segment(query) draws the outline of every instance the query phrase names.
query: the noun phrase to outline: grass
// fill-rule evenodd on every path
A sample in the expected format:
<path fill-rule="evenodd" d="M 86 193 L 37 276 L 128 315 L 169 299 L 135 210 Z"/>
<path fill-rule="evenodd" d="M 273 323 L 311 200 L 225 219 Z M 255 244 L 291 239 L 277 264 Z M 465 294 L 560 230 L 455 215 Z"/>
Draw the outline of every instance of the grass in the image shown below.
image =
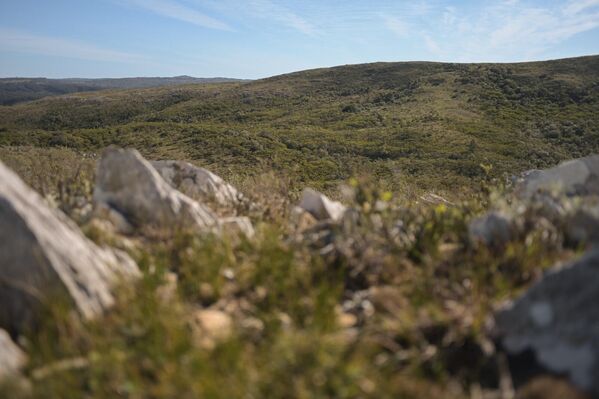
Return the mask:
<path fill-rule="evenodd" d="M 143 280 L 119 288 L 117 305 L 101 319 L 85 323 L 73 317 L 60 302 L 49 300 L 46 323 L 20 338 L 31 358 L 25 373 L 31 380 L 31 390 L 18 393 L 13 387 L 0 388 L 0 396 L 31 398 L 200 398 L 390 398 L 467 397 L 479 387 L 497 391 L 499 375 L 496 355 L 484 349 L 489 345 L 485 324 L 496 305 L 525 289 L 535 277 L 558 260 L 572 257 L 576 249 L 568 248 L 563 237 L 547 226 L 532 223 L 500 251 L 470 244 L 466 224 L 494 201 L 487 188 L 498 183 L 490 180 L 478 189 L 478 196 L 462 199 L 454 206 L 422 204 L 381 189 L 376 179 L 352 179 L 344 192 L 353 215 L 338 225 L 320 225 L 300 232 L 290 224 L 287 204 L 294 200 L 282 197 L 288 183 L 272 175 L 261 180 L 263 190 L 247 194 L 268 210 L 253 216 L 258 235 L 254 238 L 199 237 L 185 230 L 155 238 L 132 239 L 133 245 L 125 246 L 143 269 Z M 74 197 L 88 198 L 91 183 L 81 171 L 81 165 L 93 165 L 88 157 L 77 159 L 74 151 L 54 149 L 40 153 L 36 148 L 1 153 L 4 160 L 30 182 L 53 181 L 36 187 L 55 187 L 47 192 L 60 208 L 77 215 Z M 210 306 L 230 313 L 234 324 L 233 333 L 210 348 L 200 345 L 192 327 L 194 311 Z M 124 238 L 97 230 L 83 222 L 83 229 L 100 244 L 118 243 Z M 160 294 L 169 272 L 178 275 L 177 293 L 169 298 Z M 72 187 L 63 196 L 55 195 L 65 186 Z"/>
<path fill-rule="evenodd" d="M 95 242 L 127 249 L 143 270 L 142 280 L 119 288 L 117 305 L 101 319 L 85 323 L 73 317 L 59 301 L 48 300 L 46 323 L 20 338 L 31 359 L 24 374 L 31 380 L 30 390 L 0 387 L 0 397 L 65 398 L 455 398 L 475 397 L 480 390 L 499 390 L 500 361 L 488 339 L 487 322 L 497 305 L 521 292 L 548 267 L 577 253 L 554 220 L 541 223 L 533 208 L 519 216 L 520 230 L 503 249 L 474 245 L 468 239 L 468 222 L 489 208 L 505 206 L 504 177 L 532 167 L 541 167 L 598 150 L 598 56 L 577 59 L 508 65 L 471 65 L 420 63 L 360 65 L 302 72 L 248 83 L 86 93 L 0 108 L 0 158 L 28 183 L 74 219 Z M 81 211 L 91 199 L 95 163 L 102 148 L 110 144 L 136 148 L 149 158 L 190 160 L 225 177 L 261 206 L 250 215 L 258 233 L 255 238 L 199 237 L 185 231 L 146 237 L 121 237 L 88 223 Z M 301 231 L 292 221 L 290 209 L 305 186 L 318 188 L 350 205 L 352 212 L 339 224 L 321 224 Z M 199 344 L 193 322 L 195 312 L 208 307 L 222 310 L 233 318 L 233 332 L 210 348 Z M 420 197 L 430 191 L 445 196 L 453 205 L 429 204 Z M 172 272 L 179 276 L 175 296 L 165 297 L 161 293 Z"/>
<path fill-rule="evenodd" d="M 97 152 L 109 144 L 137 148 L 148 157 L 192 160 L 226 177 L 255 176 L 275 170 L 289 177 L 295 190 L 310 185 L 328 191 L 352 176 L 366 174 L 373 175 L 397 192 L 408 186 L 447 194 L 466 192 L 483 177 L 479 164 L 492 164 L 495 177 L 554 164 L 561 160 L 581 156 L 598 150 L 599 56 L 546 62 L 515 64 L 449 64 L 421 63 L 369 64 L 308 71 L 240 84 L 195 85 L 139 90 L 104 91 L 49 98 L 9 107 L 0 107 L 0 146 L 67 147 L 80 152 Z"/>

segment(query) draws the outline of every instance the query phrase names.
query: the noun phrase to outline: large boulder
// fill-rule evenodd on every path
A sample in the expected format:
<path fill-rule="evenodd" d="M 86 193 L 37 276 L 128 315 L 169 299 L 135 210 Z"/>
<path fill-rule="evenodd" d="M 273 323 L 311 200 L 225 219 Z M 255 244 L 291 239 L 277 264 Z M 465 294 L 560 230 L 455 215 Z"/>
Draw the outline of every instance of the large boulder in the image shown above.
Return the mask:
<path fill-rule="evenodd" d="M 496 332 L 502 348 L 512 357 L 524 356 L 531 352 L 537 364 L 526 368 L 526 374 L 535 368 L 559 375 L 568 377 L 573 384 L 595 396 L 599 396 L 599 305 L 599 250 L 594 250 L 573 263 L 550 271 L 521 297 L 496 315 Z M 515 374 L 515 381 L 520 378 Z"/>
<path fill-rule="evenodd" d="M 151 164 L 160 174 L 165 181 L 173 187 L 190 197 L 198 201 L 203 202 L 215 203 L 221 207 L 236 207 L 249 201 L 234 187 L 215 174 L 203 168 L 181 161 L 167 160 L 165 161 L 152 161 Z"/>
<path fill-rule="evenodd" d="M 32 323 L 37 318 L 39 307 L 53 296 L 66 292 L 82 315 L 87 318 L 94 317 L 113 304 L 114 298 L 111 289 L 120 278 L 134 277 L 140 275 L 137 266 L 126 254 L 99 247 L 85 237 L 76 225 L 60 211 L 50 208 L 38 194 L 24 184 L 19 177 L 0 162 L 0 326 L 16 333 Z"/>
<path fill-rule="evenodd" d="M 126 219 L 137 227 L 146 226 L 169 229 L 175 227 L 185 227 L 203 231 L 211 231 L 218 227 L 219 223 L 218 219 L 214 212 L 206 206 L 197 202 L 175 189 L 165 181 L 154 167 L 135 150 L 127 150 L 110 147 L 104 153 L 97 169 L 96 186 L 94 192 L 94 201 L 98 204 L 105 204 L 122 214 Z"/>
<path fill-rule="evenodd" d="M 525 173 L 517 186 L 517 193 L 523 197 L 529 197 L 539 192 L 543 192 L 556 191 L 571 196 L 599 195 L 599 155 L 593 155 L 584 158 L 576 159 L 564 162 L 553 168 L 545 170 L 534 170 Z"/>
<path fill-rule="evenodd" d="M 0 382 L 5 379 L 13 378 L 18 375 L 21 369 L 25 364 L 27 360 L 26 356 L 16 344 L 11 339 L 8 333 L 4 330 L 0 329 Z"/>
<path fill-rule="evenodd" d="M 328 197 L 310 188 L 306 188 L 303 193 L 298 207 L 308 212 L 318 220 L 329 220 L 338 221 L 341 219 L 347 208 L 339 202 L 330 200 Z"/>

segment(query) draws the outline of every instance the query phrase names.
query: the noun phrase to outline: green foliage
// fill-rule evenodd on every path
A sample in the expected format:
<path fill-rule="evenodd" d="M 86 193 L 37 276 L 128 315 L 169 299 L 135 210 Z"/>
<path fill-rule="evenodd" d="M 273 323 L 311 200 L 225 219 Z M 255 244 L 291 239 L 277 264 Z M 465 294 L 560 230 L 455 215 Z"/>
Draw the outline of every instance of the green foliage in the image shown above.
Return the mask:
<path fill-rule="evenodd" d="M 139 240 L 132 251 L 144 274 L 140 282 L 121 286 L 116 306 L 98 321 L 83 322 L 73 317 L 62 300 L 47 301 L 46 322 L 22 338 L 31 360 L 25 373 L 32 382 L 31 392 L 22 392 L 22 398 L 198 398 L 370 398 L 467 397 L 471 385 L 497 386 L 496 359 L 482 350 L 485 340 L 484 323 L 494 306 L 526 287 L 538 273 L 558 260 L 571 256 L 562 238 L 549 228 L 524 221 L 532 215 L 523 215 L 523 224 L 531 226 L 500 251 L 470 244 L 467 232 L 468 221 L 487 207 L 484 189 L 480 199 L 462 200 L 455 204 L 424 205 L 395 195 L 370 178 L 350 179 L 347 200 L 352 210 L 341 224 L 321 224 L 300 232 L 290 228 L 287 217 L 257 216 L 256 238 L 200 236 L 184 231 Z M 49 150 L 44 165 L 62 165 L 56 175 L 26 168 L 43 155 L 35 149 L 19 149 L 21 155 L 7 161 L 28 179 L 55 178 L 56 190 L 73 180 L 79 166 L 70 150 Z M 209 307 L 226 308 L 233 316 L 233 334 L 210 348 L 199 345 L 191 326 L 195 309 Z M 276 187 L 287 187 L 270 175 L 257 201 L 278 210 L 280 206 Z M 170 297 L 162 294 L 168 271 L 178 274 L 177 290 Z M 356 318 L 354 328 L 347 328 L 339 317 L 341 309 Z M 18 386 L 2 386 L 0 396 L 17 397 Z M 104 243 L 118 242 L 120 238 L 90 235 Z M 55 199 L 61 208 L 72 202 L 67 195 Z"/>
<path fill-rule="evenodd" d="M 408 184 L 423 190 L 470 191 L 474 180 L 484 179 L 478 167 L 481 163 L 492 164 L 494 178 L 524 170 L 542 167 L 599 150 L 599 65 L 599 56 L 535 63 L 501 64 L 378 63 L 308 71 L 240 84 L 194 85 L 152 89 L 99 92 L 44 99 L 33 103 L 0 108 L 0 145 L 32 145 L 42 147 L 68 147 L 77 151 L 96 152 L 110 144 L 137 148 L 148 157 L 187 159 L 202 164 L 225 176 L 258 175 L 274 169 L 290 176 L 294 189 L 309 185 L 325 190 L 353 175 L 375 174 L 396 190 Z"/>
<path fill-rule="evenodd" d="M 309 71 L 243 84 L 102 92 L 50 99 L 0 109 L 0 158 L 28 183 L 79 222 L 77 211 L 89 201 L 97 153 L 108 144 L 135 147 L 148 157 L 192 160 L 227 178 L 261 206 L 251 216 L 258 232 L 255 238 L 198 236 L 186 231 L 127 240 L 89 225 L 82 226 L 89 236 L 100 243 L 126 248 L 143 268 L 142 280 L 119 288 L 117 305 L 101 319 L 84 323 L 73 317 L 60 300 L 48 301 L 46 322 L 20 339 L 31 357 L 25 373 L 33 385 L 26 398 L 395 398 L 467 398 L 481 386 L 495 390 L 498 384 L 497 359 L 486 351 L 485 321 L 497 304 L 526 288 L 546 267 L 574 255 L 555 225 L 536 222 L 534 213 L 521 215 L 523 229 L 501 250 L 471 244 L 467 224 L 492 204 L 499 178 L 527 168 L 548 166 L 562 159 L 598 151 L 598 56 L 579 59 L 508 65 L 470 65 L 421 63 L 360 65 Z M 307 184 L 344 198 L 351 210 L 340 224 L 323 223 L 300 230 L 289 223 L 289 207 Z M 199 344 L 192 326 L 194 311 L 207 307 L 225 309 L 233 318 L 233 333 L 210 349 Z M 453 202 L 430 205 L 420 196 L 433 190 Z M 162 295 L 170 272 L 179 276 L 174 296 Z M 18 387 L 2 386 L 0 397 L 16 397 Z M 348 182 L 350 186 L 338 191 L 339 182 Z"/>

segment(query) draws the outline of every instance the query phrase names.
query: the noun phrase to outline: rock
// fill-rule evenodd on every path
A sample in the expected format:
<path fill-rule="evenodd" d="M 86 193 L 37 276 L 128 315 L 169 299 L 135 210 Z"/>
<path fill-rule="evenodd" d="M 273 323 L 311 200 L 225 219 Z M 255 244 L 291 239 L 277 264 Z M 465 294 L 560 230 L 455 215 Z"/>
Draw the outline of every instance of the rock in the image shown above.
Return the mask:
<path fill-rule="evenodd" d="M 347 208 L 339 202 L 331 200 L 324 195 L 312 189 L 308 188 L 304 190 L 299 206 L 299 207 L 310 213 L 318 220 L 329 220 L 338 221 L 341 219 Z"/>
<path fill-rule="evenodd" d="M 426 193 L 420 197 L 421 200 L 428 203 L 435 205 L 439 205 L 442 204 L 452 206 L 456 205 L 451 202 L 440 196 L 433 193 Z"/>
<path fill-rule="evenodd" d="M 127 235 L 131 234 L 135 231 L 133 227 L 127 220 L 123 215 L 113 208 L 109 206 L 105 203 L 98 203 L 94 208 L 93 213 L 93 217 L 101 220 L 109 222 L 115 232 Z"/>
<path fill-rule="evenodd" d="M 538 192 L 548 192 L 553 190 L 571 196 L 576 196 L 595 195 L 599 194 L 599 155 L 594 155 L 583 158 L 577 159 L 564 162 L 553 168 L 541 171 L 535 170 L 527 172 L 524 174 L 516 189 L 517 194 L 522 197 L 529 197 Z"/>
<path fill-rule="evenodd" d="M 19 177 L 0 163 L 0 326 L 16 334 L 36 319 L 37 311 L 44 300 L 64 292 L 71 298 L 79 312 L 87 319 L 96 316 L 115 302 L 111 289 L 120 278 L 138 277 L 140 273 L 136 265 L 125 253 L 101 248 L 85 237 L 76 225 L 61 212 L 50 208 L 39 195 L 24 184 Z"/>
<path fill-rule="evenodd" d="M 475 219 L 469 224 L 469 235 L 472 242 L 481 242 L 490 247 L 501 247 L 511 240 L 513 233 L 513 227 L 511 218 L 504 214 L 499 212 L 491 212 L 483 216 Z"/>
<path fill-rule="evenodd" d="M 314 216 L 310 213 L 303 209 L 298 206 L 294 206 L 290 213 L 290 223 L 293 228 L 298 232 L 302 232 L 314 226 L 318 222 Z"/>
<path fill-rule="evenodd" d="M 211 309 L 196 310 L 193 316 L 192 325 L 195 341 L 198 346 L 207 349 L 213 349 L 217 343 L 227 339 L 233 333 L 233 323 L 231 317 L 226 313 L 219 310 Z"/>
<path fill-rule="evenodd" d="M 568 213 L 565 205 L 567 204 L 564 198 L 556 197 L 548 195 L 540 195 L 530 199 L 521 209 L 530 211 L 538 217 L 544 217 L 549 220 L 554 222 L 558 222 L 562 221 L 566 218 Z"/>
<path fill-rule="evenodd" d="M 587 246 L 596 246 L 599 242 L 599 205 L 593 206 L 583 206 L 578 209 L 571 215 L 567 219 L 565 223 L 565 231 L 568 241 L 574 246 L 586 245 Z"/>
<path fill-rule="evenodd" d="M 337 325 L 341 328 L 350 328 L 355 326 L 358 322 L 358 318 L 352 313 L 344 312 L 340 305 L 335 310 Z"/>
<path fill-rule="evenodd" d="M 226 182 L 222 178 L 207 170 L 193 165 L 186 162 L 169 160 L 167 161 L 155 161 L 151 162 L 152 166 L 157 170 L 165 181 L 173 187 L 190 197 L 201 202 L 216 202 L 219 206 L 226 207 L 234 207 L 247 202 L 247 199 L 234 187 Z"/>
<path fill-rule="evenodd" d="M 220 219 L 221 226 L 224 232 L 227 232 L 231 234 L 244 234 L 247 238 L 251 238 L 255 235 L 255 231 L 253 225 L 248 217 L 227 217 Z"/>
<path fill-rule="evenodd" d="M 521 297 L 496 315 L 495 332 L 501 346 L 510 356 L 515 357 L 531 352 L 539 366 L 548 372 L 568 377 L 575 386 L 595 396 L 599 395 L 599 298 L 599 250 L 594 250 L 567 266 L 551 270 Z M 526 366 L 524 371 L 529 372 L 533 367 Z M 515 382 L 519 379 L 518 375 L 514 375 Z"/>
<path fill-rule="evenodd" d="M 25 365 L 27 358 L 25 354 L 21 350 L 11 339 L 8 333 L 0 328 L 0 381 L 8 378 L 12 378 L 19 375 L 20 371 Z"/>
<path fill-rule="evenodd" d="M 95 204 L 105 204 L 117 211 L 137 227 L 146 226 L 168 229 L 175 227 L 187 227 L 205 232 L 214 230 L 219 224 L 216 216 L 212 210 L 204 205 L 198 203 L 170 186 L 151 165 L 135 150 L 125 150 L 112 147 L 105 151 L 98 167 L 94 197 Z"/>

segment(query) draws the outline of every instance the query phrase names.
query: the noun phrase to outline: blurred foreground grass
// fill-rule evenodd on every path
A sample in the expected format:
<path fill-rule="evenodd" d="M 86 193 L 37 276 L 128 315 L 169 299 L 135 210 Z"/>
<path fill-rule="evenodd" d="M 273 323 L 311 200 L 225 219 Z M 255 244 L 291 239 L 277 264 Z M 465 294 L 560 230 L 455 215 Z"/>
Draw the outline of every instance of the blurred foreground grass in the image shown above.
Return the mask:
<path fill-rule="evenodd" d="M 545 267 L 572 256 L 559 232 L 537 225 L 499 251 L 469 244 L 467 222 L 488 207 L 494 182 L 487 180 L 467 195 L 455 198 L 455 205 L 429 204 L 412 196 L 382 189 L 376 179 L 351 179 L 351 195 L 344 195 L 353 215 L 342 222 L 300 232 L 290 222 L 289 205 L 296 201 L 296 193 L 288 193 L 289 181 L 273 173 L 236 181 L 264 210 L 252 217 L 258 233 L 254 238 L 199 237 L 185 231 L 158 232 L 155 238 L 118 237 L 84 224 L 83 229 L 96 242 L 124 247 L 136 258 L 144 273 L 140 282 L 121 286 L 117 305 L 101 319 L 84 323 L 71 315 L 61 300 L 47 301 L 46 322 L 20 339 L 31 358 L 25 373 L 31 382 L 30 390 L 8 385 L 0 389 L 0 397 L 15 398 L 350 398 L 469 398 L 481 389 L 498 390 L 499 364 L 486 335 L 485 325 L 495 306 L 525 288 Z M 0 159 L 68 214 L 90 198 L 93 187 L 94 156 L 59 148 L 44 150 L 26 147 L 0 148 Z M 207 345 L 192 327 L 195 311 L 209 307 L 221 309 L 232 317 L 233 330 Z M 175 293 L 166 295 L 165 287 L 173 272 L 179 277 Z"/>

